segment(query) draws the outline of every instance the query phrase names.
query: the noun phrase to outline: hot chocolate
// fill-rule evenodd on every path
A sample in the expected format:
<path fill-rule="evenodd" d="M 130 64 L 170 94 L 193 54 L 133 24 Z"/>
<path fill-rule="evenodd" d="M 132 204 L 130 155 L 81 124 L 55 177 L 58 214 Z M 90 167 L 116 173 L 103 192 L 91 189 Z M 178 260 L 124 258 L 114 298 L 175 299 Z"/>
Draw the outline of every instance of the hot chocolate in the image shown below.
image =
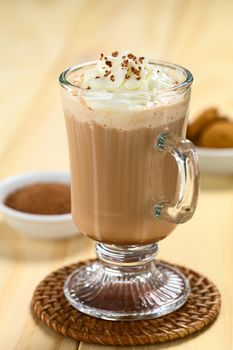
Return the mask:
<path fill-rule="evenodd" d="M 95 240 L 106 243 L 127 245 L 140 244 L 145 244 L 158 241 L 167 236 L 174 229 L 175 224 L 160 220 L 156 220 L 153 215 L 153 204 L 159 201 L 164 194 L 170 203 L 177 203 L 177 184 L 178 170 L 173 158 L 154 150 L 158 135 L 165 130 L 180 136 L 185 136 L 186 128 L 186 116 L 189 100 L 189 92 L 178 97 L 173 94 L 167 95 L 163 101 L 160 97 L 160 91 L 166 86 L 175 84 L 171 77 L 162 72 L 162 78 L 157 81 L 161 86 L 157 94 L 150 98 L 140 95 L 124 95 L 121 90 L 123 84 L 116 88 L 120 94 L 107 97 L 114 90 L 111 84 L 111 80 L 100 83 L 100 73 L 92 70 L 80 75 L 83 84 L 87 89 L 86 96 L 69 96 L 64 92 L 66 122 L 68 135 L 71 170 L 72 204 L 72 212 L 75 222 L 83 233 Z M 92 91 L 93 85 L 95 89 L 98 82 L 106 91 Z M 141 84 L 141 80 L 135 79 L 141 76 L 135 74 L 134 79 L 135 84 Z M 163 68 L 156 65 L 156 73 L 161 72 Z M 116 70 L 112 84 L 117 83 Z M 130 79 L 124 79 L 124 84 L 129 83 L 133 84 Z M 149 83 L 143 87 L 148 90 Z M 114 68 L 114 64 L 106 62 Z M 154 78 L 150 80 L 155 84 Z"/>
<path fill-rule="evenodd" d="M 70 153 L 72 212 L 75 221 L 83 233 L 96 241 L 96 252 L 98 259 L 80 267 L 69 276 L 64 285 L 64 292 L 69 303 L 80 311 L 92 316 L 110 320 L 136 320 L 161 316 L 175 310 L 184 304 L 189 295 L 189 284 L 183 275 L 175 269 L 155 259 L 158 249 L 158 241 L 164 238 L 174 229 L 176 224 L 183 223 L 191 218 L 195 210 L 198 196 L 199 176 L 196 152 L 191 142 L 185 139 L 187 116 L 192 80 L 192 75 L 186 68 L 164 62 L 150 62 L 143 56 L 137 57 L 128 51 L 120 53 L 116 51 L 109 56 L 101 55 L 98 61 L 81 64 L 68 69 L 61 74 L 59 80 L 62 87 L 63 102 L 66 121 Z"/>

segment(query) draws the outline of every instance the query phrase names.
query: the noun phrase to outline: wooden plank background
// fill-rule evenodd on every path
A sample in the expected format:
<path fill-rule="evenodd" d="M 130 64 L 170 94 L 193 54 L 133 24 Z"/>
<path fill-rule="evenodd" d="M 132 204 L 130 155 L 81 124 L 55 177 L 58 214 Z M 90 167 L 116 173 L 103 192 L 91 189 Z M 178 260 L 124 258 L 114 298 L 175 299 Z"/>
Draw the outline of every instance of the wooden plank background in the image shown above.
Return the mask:
<path fill-rule="evenodd" d="M 98 57 L 99 53 L 122 49 L 129 49 L 136 53 L 181 64 L 190 69 L 194 75 L 191 118 L 203 108 L 214 105 L 218 106 L 224 113 L 233 115 L 233 2 L 229 0 L 95 0 L 0 0 L 0 74 L 1 78 L 0 91 L 1 100 L 0 129 L 0 178 L 21 172 L 33 170 L 69 170 L 66 138 L 57 76 L 67 66 Z M 178 227 L 172 235 L 161 243 L 160 257 L 196 269 L 211 278 L 220 288 L 223 298 L 222 311 L 216 323 L 206 331 L 191 339 L 159 346 L 139 347 L 145 350 L 153 349 L 218 350 L 233 350 L 233 275 L 232 271 L 233 261 L 232 247 L 233 243 L 233 180 L 232 176 L 202 175 L 202 187 L 197 213 L 191 221 Z M 107 350 L 111 348 L 74 342 L 58 335 L 35 322 L 29 312 L 30 301 L 34 288 L 45 275 L 64 264 L 94 256 L 93 243 L 83 236 L 55 242 L 33 240 L 11 229 L 1 219 L 0 224 L 0 348 L 4 350 L 69 350 L 73 349 L 90 350 Z"/>

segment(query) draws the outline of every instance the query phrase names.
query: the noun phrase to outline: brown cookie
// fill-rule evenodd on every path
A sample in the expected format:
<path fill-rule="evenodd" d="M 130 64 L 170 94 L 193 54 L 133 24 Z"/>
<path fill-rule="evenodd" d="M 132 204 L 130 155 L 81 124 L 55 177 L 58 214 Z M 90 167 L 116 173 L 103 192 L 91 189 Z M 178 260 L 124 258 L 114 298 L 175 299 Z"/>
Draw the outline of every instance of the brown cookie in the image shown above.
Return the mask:
<path fill-rule="evenodd" d="M 220 118 L 219 115 L 218 110 L 215 108 L 210 108 L 202 113 L 196 118 L 192 124 L 188 125 L 187 132 L 187 138 L 196 143 L 195 141 L 197 141 L 200 135 L 200 134 L 203 130 L 205 128 L 213 122 L 218 120 Z"/>
<path fill-rule="evenodd" d="M 199 139 L 199 144 L 201 147 L 216 148 L 233 148 L 233 122 L 224 120 L 222 122 L 222 120 L 211 124 L 204 130 Z"/>

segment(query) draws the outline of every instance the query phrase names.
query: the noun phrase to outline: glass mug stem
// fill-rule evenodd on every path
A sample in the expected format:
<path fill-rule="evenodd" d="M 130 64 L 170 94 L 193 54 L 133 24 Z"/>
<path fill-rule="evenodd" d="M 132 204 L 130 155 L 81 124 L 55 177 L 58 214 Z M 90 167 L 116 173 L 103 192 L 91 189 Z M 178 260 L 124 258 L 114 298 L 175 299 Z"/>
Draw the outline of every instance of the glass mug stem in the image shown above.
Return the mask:
<path fill-rule="evenodd" d="M 64 291 L 66 297 L 70 304 L 82 312 L 92 316 L 109 320 L 137 320 L 158 317 L 173 311 L 182 306 L 186 301 L 190 290 L 189 283 L 181 272 L 169 265 L 155 259 L 158 252 L 158 243 L 141 246 L 137 245 L 125 246 L 108 245 L 101 243 L 96 243 L 96 252 L 98 260 L 92 261 L 72 273 L 65 282 Z"/>
<path fill-rule="evenodd" d="M 156 219 L 160 219 L 178 224 L 187 222 L 193 215 L 195 211 L 197 203 L 199 188 L 199 170 L 197 153 L 194 146 L 191 141 L 188 140 L 177 135 L 173 135 L 167 132 L 162 132 L 157 139 L 156 150 L 163 152 L 170 153 L 175 160 L 178 168 L 179 183 L 178 198 L 176 204 L 171 204 L 163 200 L 154 205 L 154 216 Z"/>

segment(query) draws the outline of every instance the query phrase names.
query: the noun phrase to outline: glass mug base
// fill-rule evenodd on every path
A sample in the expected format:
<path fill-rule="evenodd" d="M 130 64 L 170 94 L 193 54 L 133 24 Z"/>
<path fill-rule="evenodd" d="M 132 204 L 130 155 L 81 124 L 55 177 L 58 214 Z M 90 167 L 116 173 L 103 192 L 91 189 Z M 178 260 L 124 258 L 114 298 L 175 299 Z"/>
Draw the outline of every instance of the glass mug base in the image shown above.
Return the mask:
<path fill-rule="evenodd" d="M 91 316 L 107 320 L 136 320 L 154 318 L 165 315 L 174 311 L 182 306 L 187 300 L 190 289 L 188 281 L 183 274 L 176 269 L 162 262 L 156 261 L 155 257 L 158 251 L 158 244 L 153 244 L 142 246 L 123 246 L 107 245 L 100 243 L 96 243 L 96 251 L 98 259 L 87 264 L 74 271 L 67 279 L 64 286 L 64 292 L 68 301 L 73 307 L 82 312 Z"/>

